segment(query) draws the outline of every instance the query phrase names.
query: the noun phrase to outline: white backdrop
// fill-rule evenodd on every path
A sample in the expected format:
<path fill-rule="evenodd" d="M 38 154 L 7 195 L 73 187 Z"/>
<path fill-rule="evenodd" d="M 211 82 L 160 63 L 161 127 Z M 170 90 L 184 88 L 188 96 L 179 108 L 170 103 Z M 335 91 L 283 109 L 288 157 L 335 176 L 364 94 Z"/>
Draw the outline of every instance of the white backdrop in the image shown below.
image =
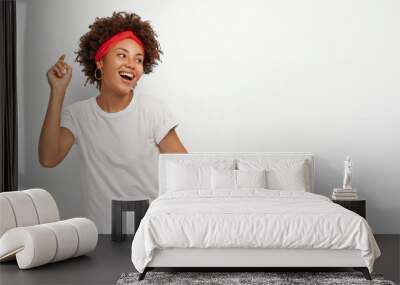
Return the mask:
<path fill-rule="evenodd" d="M 316 158 L 316 192 L 329 196 L 333 187 L 340 186 L 343 175 L 343 161 L 348 153 L 352 156 L 354 168 L 354 184 L 363 198 L 367 199 L 367 218 L 376 233 L 400 233 L 399 145 L 400 99 L 400 2 L 392 0 L 379 1 L 365 0 L 310 0 L 256 1 L 134 0 L 106 1 L 17 0 L 18 36 L 19 164 L 21 189 L 36 187 L 46 188 L 54 194 L 64 219 L 82 213 L 81 190 L 79 186 L 79 152 L 75 145 L 64 161 L 54 169 L 42 168 L 38 161 L 37 145 L 50 91 L 44 74 L 63 52 L 67 54 L 66 61 L 73 65 L 73 78 L 64 105 L 97 95 L 94 86 L 83 86 L 85 79 L 80 67 L 74 60 L 80 36 L 87 32 L 89 24 L 97 17 L 110 16 L 113 11 L 131 11 L 150 21 L 157 32 L 164 54 L 160 65 L 153 74 L 143 77 L 136 91 L 156 95 L 167 101 L 180 123 L 177 131 L 189 152 L 242 151 L 283 152 L 312 151 Z"/>

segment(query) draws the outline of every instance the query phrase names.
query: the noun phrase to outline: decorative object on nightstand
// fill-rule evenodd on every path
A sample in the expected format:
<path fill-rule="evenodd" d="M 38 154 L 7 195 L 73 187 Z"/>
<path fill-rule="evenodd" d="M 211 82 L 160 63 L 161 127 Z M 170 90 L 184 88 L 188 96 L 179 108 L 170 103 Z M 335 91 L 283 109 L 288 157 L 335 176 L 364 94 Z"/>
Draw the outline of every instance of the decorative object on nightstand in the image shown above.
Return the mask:
<path fill-rule="evenodd" d="M 358 194 L 356 189 L 347 190 L 347 189 L 338 188 L 334 188 L 333 190 L 332 197 L 333 200 L 357 200 L 359 199 Z"/>
<path fill-rule="evenodd" d="M 343 207 L 356 213 L 364 218 L 366 218 L 366 200 L 358 199 L 354 200 L 333 200 L 333 202 L 342 206 Z"/>
<path fill-rule="evenodd" d="M 144 216 L 149 206 L 149 200 L 142 200 L 120 199 L 112 199 L 112 241 L 122 241 L 126 239 L 126 235 L 123 231 L 123 221 L 124 223 L 123 215 L 129 211 L 133 211 L 135 216 L 134 227 L 135 227 L 134 232 L 135 233 L 139 226 L 140 222 Z"/>
<path fill-rule="evenodd" d="M 352 162 L 350 156 L 347 156 L 344 162 L 344 175 L 342 188 L 335 188 L 333 189 L 332 198 L 334 200 L 358 200 L 358 195 L 357 190 L 352 188 Z"/>
<path fill-rule="evenodd" d="M 346 190 L 351 190 L 352 188 L 351 184 L 352 182 L 352 164 L 350 156 L 347 156 L 345 161 L 344 164 L 344 170 L 343 189 Z"/>

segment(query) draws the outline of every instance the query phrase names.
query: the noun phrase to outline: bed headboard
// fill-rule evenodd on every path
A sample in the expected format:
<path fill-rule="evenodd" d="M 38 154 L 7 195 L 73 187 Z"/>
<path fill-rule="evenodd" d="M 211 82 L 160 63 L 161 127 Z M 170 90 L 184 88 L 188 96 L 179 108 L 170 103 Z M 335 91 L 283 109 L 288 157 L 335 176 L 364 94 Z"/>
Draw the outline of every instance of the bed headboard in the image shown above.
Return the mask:
<path fill-rule="evenodd" d="M 237 152 L 232 153 L 217 152 L 213 153 L 199 153 L 177 154 L 160 154 L 159 159 L 159 195 L 163 194 L 166 190 L 167 180 L 167 166 L 169 162 L 196 161 L 205 160 L 209 161 L 216 160 L 232 160 L 232 163 L 238 159 L 252 159 L 250 158 L 259 159 L 303 159 L 306 163 L 306 179 L 309 186 L 309 191 L 314 193 L 314 161 L 312 153 L 308 152 L 251 152 L 247 153 Z"/>

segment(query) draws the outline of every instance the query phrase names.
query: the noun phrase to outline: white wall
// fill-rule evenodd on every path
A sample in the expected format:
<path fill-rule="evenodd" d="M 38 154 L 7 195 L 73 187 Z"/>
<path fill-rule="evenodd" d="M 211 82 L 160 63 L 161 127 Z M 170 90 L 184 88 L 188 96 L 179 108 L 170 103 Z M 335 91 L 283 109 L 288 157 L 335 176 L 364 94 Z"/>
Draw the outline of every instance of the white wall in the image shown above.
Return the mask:
<path fill-rule="evenodd" d="M 88 25 L 97 17 L 111 15 L 112 11 L 134 11 L 153 24 L 164 52 L 163 61 L 153 74 L 142 78 L 136 91 L 155 94 L 167 100 L 180 122 L 178 132 L 188 150 L 192 152 L 213 151 L 290 151 L 310 151 L 315 154 L 317 166 L 316 189 L 319 194 L 330 195 L 331 189 L 341 183 L 344 157 L 350 153 L 354 162 L 354 184 L 367 202 L 367 217 L 375 233 L 400 233 L 399 144 L 400 101 L 397 97 L 400 91 L 400 1 L 346 0 L 329 1 L 325 0 L 243 1 L 145 0 L 104 1 L 17 0 L 18 30 L 19 119 L 20 123 L 20 188 L 43 187 L 53 191 L 64 217 L 75 216 L 82 211 L 81 194 L 77 178 L 79 174 L 79 152 L 74 147 L 63 163 L 53 170 L 40 167 L 37 156 L 37 144 L 48 101 L 49 91 L 45 73 L 63 52 L 67 54 L 66 60 L 73 66 L 73 78 L 64 104 L 68 104 L 97 94 L 94 87 L 83 87 L 84 79 L 79 66 L 73 60 L 80 36 L 88 31 Z"/>

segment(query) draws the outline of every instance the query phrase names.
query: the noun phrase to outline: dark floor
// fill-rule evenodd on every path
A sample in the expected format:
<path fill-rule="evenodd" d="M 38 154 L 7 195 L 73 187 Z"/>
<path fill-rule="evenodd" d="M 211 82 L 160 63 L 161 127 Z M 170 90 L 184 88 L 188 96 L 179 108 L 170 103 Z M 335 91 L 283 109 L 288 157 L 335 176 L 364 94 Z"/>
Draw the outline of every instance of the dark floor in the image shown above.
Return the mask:
<path fill-rule="evenodd" d="M 16 262 L 11 262 L 0 264 L 0 285 L 13 284 L 115 284 L 121 273 L 135 271 L 130 259 L 130 248 L 132 238 L 128 238 L 126 241 L 119 243 L 112 242 L 110 236 L 106 235 L 100 235 L 98 245 L 95 251 L 88 255 L 47 265 L 32 269 L 26 270 L 19 270 L 17 266 Z M 385 278 L 393 281 L 398 284 L 400 277 L 400 235 L 376 235 L 375 237 L 383 254 L 376 262 L 374 268 L 374 272 L 384 274 Z"/>

